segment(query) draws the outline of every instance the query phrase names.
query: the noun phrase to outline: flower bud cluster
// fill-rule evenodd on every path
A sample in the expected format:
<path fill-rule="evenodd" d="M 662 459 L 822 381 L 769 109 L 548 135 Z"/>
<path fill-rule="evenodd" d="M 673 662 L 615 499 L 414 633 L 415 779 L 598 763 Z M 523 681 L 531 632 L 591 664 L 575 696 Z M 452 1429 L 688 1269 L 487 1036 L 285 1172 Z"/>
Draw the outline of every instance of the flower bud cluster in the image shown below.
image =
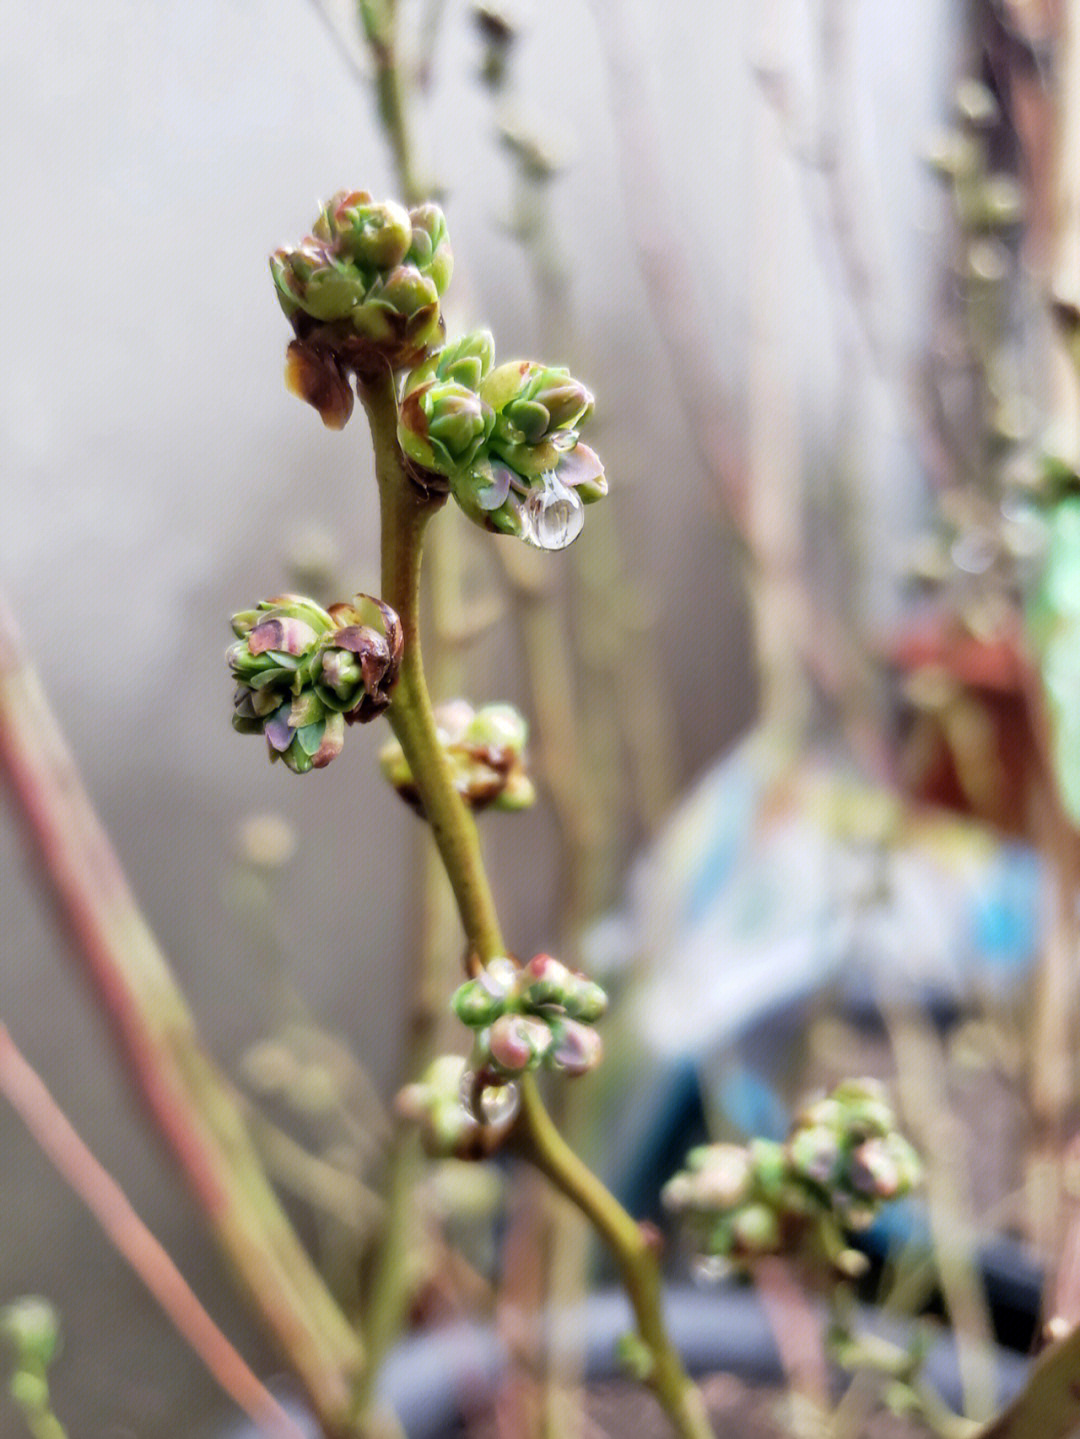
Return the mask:
<path fill-rule="evenodd" d="M 373 374 L 388 363 L 395 369 L 416 363 L 443 334 L 440 298 L 452 274 L 452 257 L 444 215 L 438 205 L 423 204 L 408 210 L 393 201 L 374 202 L 365 191 L 340 191 L 324 205 L 310 235 L 297 246 L 280 248 L 271 256 L 270 265 L 278 299 L 297 336 L 290 348 L 287 379 L 294 391 L 314 405 L 331 428 L 341 428 L 353 409 L 349 373 Z"/>
<path fill-rule="evenodd" d="M 914 1150 L 900 1132 L 882 1087 L 874 1079 L 849 1080 L 802 1110 L 784 1144 L 758 1139 L 745 1146 L 723 1143 L 697 1147 L 687 1155 L 687 1167 L 666 1185 L 663 1196 L 667 1209 L 687 1217 L 705 1254 L 745 1264 L 763 1256 L 800 1251 L 812 1233 L 860 1230 L 870 1225 L 884 1203 L 909 1193 L 921 1180 L 921 1164 Z"/>
<path fill-rule="evenodd" d="M 272 761 L 280 759 L 297 774 L 325 766 L 341 752 L 346 723 L 368 722 L 388 706 L 402 651 L 401 625 L 395 612 L 380 601 L 359 594 L 351 604 L 338 603 L 325 610 L 310 598 L 288 594 L 261 603 L 254 609 L 235 614 L 231 622 L 236 639 L 225 656 L 236 683 L 233 724 L 239 732 L 265 734 Z"/>
<path fill-rule="evenodd" d="M 477 1073 L 495 1085 L 542 1066 L 577 1077 L 598 1065 L 602 1051 L 601 1041 L 593 1026 L 606 1010 L 607 998 L 601 987 L 547 954 L 539 954 L 522 967 L 506 956 L 490 960 L 478 976 L 461 985 L 452 998 L 452 1007 L 460 1020 L 475 1031 L 473 1062 Z"/>
<path fill-rule="evenodd" d="M 476 710 L 462 699 L 439 706 L 435 712 L 438 741 L 446 757 L 454 788 L 474 813 L 488 808 L 513 812 L 533 805 L 536 792 L 525 769 L 524 756 L 528 730 L 525 720 L 511 704 L 491 704 Z M 409 764 L 397 739 L 390 739 L 379 754 L 383 774 L 406 801 L 423 816 L 423 805 Z"/>
<path fill-rule="evenodd" d="M 563 548 L 581 531 L 583 507 L 608 493 L 604 468 L 593 450 L 579 442 L 580 428 L 593 411 L 593 395 L 562 367 L 545 366 L 531 361 L 514 361 L 492 368 L 494 348 L 490 333 L 480 330 L 432 355 L 407 376 L 401 404 L 398 437 L 403 451 L 426 484 L 446 482 L 462 510 L 483 528 L 519 537 L 543 549 Z"/>
<path fill-rule="evenodd" d="M 482 1126 L 464 1105 L 462 1091 L 466 1075 L 466 1061 L 459 1056 L 441 1055 L 432 1061 L 418 1081 L 408 1085 L 399 1092 L 396 1102 L 397 1113 L 418 1125 L 425 1150 L 434 1158 L 468 1158 L 476 1156 Z"/>

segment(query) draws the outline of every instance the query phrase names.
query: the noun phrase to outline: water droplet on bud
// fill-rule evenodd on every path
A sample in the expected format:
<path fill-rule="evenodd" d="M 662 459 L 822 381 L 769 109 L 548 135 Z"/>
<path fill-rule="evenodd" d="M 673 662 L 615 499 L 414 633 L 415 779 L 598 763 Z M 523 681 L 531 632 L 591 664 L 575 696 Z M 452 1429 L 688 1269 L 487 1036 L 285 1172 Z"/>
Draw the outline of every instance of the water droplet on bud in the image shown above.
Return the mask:
<path fill-rule="evenodd" d="M 478 1094 L 478 1074 L 467 1068 L 462 1075 L 459 1093 L 462 1105 L 467 1114 L 483 1125 L 496 1127 L 509 1124 L 516 1116 L 519 1105 L 518 1086 L 512 1082 L 484 1085 Z"/>
<path fill-rule="evenodd" d="M 550 551 L 560 550 L 568 546 L 579 534 L 584 522 L 583 504 L 575 491 L 562 483 L 552 470 L 542 475 L 539 485 L 532 487 L 522 506 L 522 539 L 538 548 Z"/>
<path fill-rule="evenodd" d="M 512 1082 L 500 1085 L 486 1087 L 482 1093 L 480 1103 L 483 1124 L 494 1126 L 502 1126 L 510 1123 L 516 1115 L 519 1105 L 519 1094 L 517 1085 Z"/>

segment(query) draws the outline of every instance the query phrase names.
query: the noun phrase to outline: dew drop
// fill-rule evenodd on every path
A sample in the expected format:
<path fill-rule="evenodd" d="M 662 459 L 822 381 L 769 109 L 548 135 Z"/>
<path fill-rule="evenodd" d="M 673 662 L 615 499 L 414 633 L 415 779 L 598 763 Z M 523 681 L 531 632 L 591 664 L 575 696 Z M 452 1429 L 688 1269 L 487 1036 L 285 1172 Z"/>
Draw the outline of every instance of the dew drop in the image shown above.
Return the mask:
<path fill-rule="evenodd" d="M 542 475 L 540 484 L 530 489 L 521 511 L 523 525 L 522 538 L 536 547 L 548 551 L 560 550 L 568 546 L 579 534 L 584 522 L 583 504 L 575 491 L 562 483 L 552 470 Z"/>
<path fill-rule="evenodd" d="M 480 1088 L 480 1078 L 476 1072 L 466 1068 L 462 1074 L 459 1092 L 460 1101 L 466 1113 L 479 1123 L 490 1126 L 501 1126 L 509 1124 L 516 1116 L 519 1105 L 519 1094 L 517 1085 L 512 1082 L 492 1084 L 486 1083 Z"/>
<path fill-rule="evenodd" d="M 512 1082 L 500 1085 L 485 1087 L 480 1098 L 480 1105 L 483 1123 L 492 1126 L 502 1126 L 510 1123 L 516 1115 L 519 1104 L 518 1086 Z"/>

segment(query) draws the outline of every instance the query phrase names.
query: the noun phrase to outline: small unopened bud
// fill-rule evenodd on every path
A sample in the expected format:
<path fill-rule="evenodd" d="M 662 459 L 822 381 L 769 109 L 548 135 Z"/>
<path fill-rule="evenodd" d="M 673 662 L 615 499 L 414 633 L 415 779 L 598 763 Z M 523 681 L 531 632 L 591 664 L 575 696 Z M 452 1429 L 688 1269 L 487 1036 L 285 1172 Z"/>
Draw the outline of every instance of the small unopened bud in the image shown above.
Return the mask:
<path fill-rule="evenodd" d="M 602 1058 L 603 1047 L 600 1035 L 590 1026 L 571 1019 L 553 1022 L 554 1043 L 547 1057 L 548 1067 L 561 1070 L 572 1077 L 584 1075 L 597 1066 Z"/>
<path fill-rule="evenodd" d="M 519 982 L 522 1001 L 528 1008 L 537 1008 L 547 1005 L 563 1005 L 572 978 L 569 969 L 558 960 L 547 954 L 537 954 L 525 965 Z"/>
<path fill-rule="evenodd" d="M 55 1308 L 47 1299 L 32 1295 L 19 1298 L 0 1309 L 0 1335 L 14 1348 L 19 1367 L 46 1370 L 55 1357 L 59 1346 L 59 1318 Z"/>
<path fill-rule="evenodd" d="M 493 1063 L 505 1073 L 512 1075 L 537 1067 L 551 1047 L 553 1040 L 552 1029 L 542 1020 L 521 1014 L 503 1013 L 492 1025 L 487 1038 L 487 1049 Z"/>

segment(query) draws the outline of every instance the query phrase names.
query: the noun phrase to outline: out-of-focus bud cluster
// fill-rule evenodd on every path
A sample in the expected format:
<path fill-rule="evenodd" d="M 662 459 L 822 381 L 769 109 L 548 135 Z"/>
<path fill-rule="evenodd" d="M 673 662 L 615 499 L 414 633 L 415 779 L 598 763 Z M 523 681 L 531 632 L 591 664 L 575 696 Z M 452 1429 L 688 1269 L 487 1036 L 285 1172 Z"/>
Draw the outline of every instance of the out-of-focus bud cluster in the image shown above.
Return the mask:
<path fill-rule="evenodd" d="M 575 539 L 583 524 L 583 506 L 607 494 L 605 471 L 595 452 L 580 442 L 580 428 L 592 413 L 594 397 L 562 367 L 545 366 L 531 361 L 514 361 L 492 368 L 494 346 L 489 333 L 480 330 L 426 360 L 407 377 L 399 420 L 399 443 L 425 485 L 447 483 L 463 512 L 483 528 L 519 537 L 542 549 L 561 549 Z"/>
<path fill-rule="evenodd" d="M 403 1088 L 397 1096 L 396 1107 L 400 1115 L 418 1125 L 425 1150 L 434 1157 L 447 1158 L 452 1157 L 463 1158 L 478 1157 L 482 1151 L 481 1124 L 465 1105 L 462 1095 L 466 1074 L 466 1062 L 461 1056 L 441 1055 L 432 1061 L 419 1080 Z"/>
<path fill-rule="evenodd" d="M 306 597 L 284 594 L 233 616 L 232 627 L 237 639 L 227 650 L 227 662 L 236 682 L 233 725 L 240 733 L 260 733 L 266 736 L 271 760 L 281 759 L 296 774 L 323 767 L 340 753 L 346 723 L 367 722 L 387 707 L 403 649 L 401 627 L 395 612 L 378 600 L 359 594 L 351 604 L 336 604 L 325 609 Z"/>
<path fill-rule="evenodd" d="M 407 210 L 394 201 L 374 202 L 365 191 L 340 191 L 324 205 L 310 235 L 297 246 L 280 248 L 271 256 L 270 265 L 278 299 L 297 336 L 288 350 L 287 381 L 292 390 L 317 408 L 328 427 L 341 428 L 349 418 L 353 403 L 350 374 L 372 375 L 387 364 L 396 369 L 416 363 L 443 334 L 440 300 L 452 274 L 452 257 L 444 215 L 438 206 L 428 203 Z"/>
<path fill-rule="evenodd" d="M 686 1218 L 702 1254 L 746 1266 L 766 1255 L 805 1256 L 811 1250 L 844 1268 L 850 1252 L 836 1241 L 839 1233 L 867 1228 L 884 1203 L 909 1193 L 921 1180 L 921 1161 L 899 1130 L 882 1086 L 872 1079 L 849 1080 L 802 1110 L 785 1143 L 755 1139 L 747 1146 L 724 1143 L 698 1147 L 687 1155 L 687 1167 L 666 1185 L 663 1196 L 667 1209 Z"/>
<path fill-rule="evenodd" d="M 462 984 L 454 994 L 451 1005 L 460 1020 L 475 1031 L 472 1065 L 481 1090 L 488 1084 L 497 1086 L 541 1066 L 574 1076 L 584 1074 L 597 1065 L 603 1053 L 600 1038 L 593 1027 L 606 1010 L 607 998 L 601 987 L 547 954 L 539 954 L 522 967 L 509 957 L 493 958 L 476 977 Z"/>
<path fill-rule="evenodd" d="M 491 704 L 476 710 L 462 699 L 436 707 L 437 737 L 446 757 L 455 789 L 474 813 L 488 808 L 512 812 L 529 807 L 535 800 L 535 790 L 525 768 L 524 756 L 528 730 L 525 720 L 511 704 Z M 409 764 L 399 742 L 392 738 L 381 751 L 380 762 L 384 775 L 407 802 L 423 816 L 423 805 Z"/>

